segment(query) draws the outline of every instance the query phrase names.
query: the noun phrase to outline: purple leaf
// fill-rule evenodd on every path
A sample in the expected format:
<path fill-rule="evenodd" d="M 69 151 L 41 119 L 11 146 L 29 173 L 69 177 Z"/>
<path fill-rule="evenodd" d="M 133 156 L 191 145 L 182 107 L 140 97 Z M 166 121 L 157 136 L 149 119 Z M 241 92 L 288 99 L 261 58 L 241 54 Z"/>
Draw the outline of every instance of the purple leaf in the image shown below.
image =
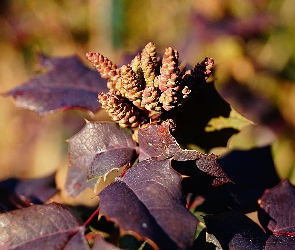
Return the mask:
<path fill-rule="evenodd" d="M 170 160 L 157 161 L 156 159 L 149 159 L 139 163 L 128 170 L 122 179 L 133 191 L 149 210 L 152 215 L 157 221 L 157 222 L 178 246 L 182 249 L 187 248 L 192 242 L 198 222 L 198 220 L 187 210 L 181 189 L 182 176 L 172 169 Z"/>
<path fill-rule="evenodd" d="M 80 227 L 78 231 L 72 236 L 62 249 L 63 250 L 89 250 L 89 246 L 87 241 L 84 235 L 84 231 L 85 231 L 84 227 Z"/>
<path fill-rule="evenodd" d="M 35 111 L 41 115 L 52 113 L 59 109 L 80 109 L 88 111 L 92 114 L 93 113 L 100 109 L 101 105 L 97 102 L 97 96 L 99 92 L 107 91 L 106 82 L 100 76 L 97 71 L 91 70 L 84 66 L 76 56 L 49 58 L 41 54 L 41 65 L 47 69 L 47 72 L 30 79 L 21 86 L 15 88 L 4 95 L 7 96 L 14 96 L 17 106 Z"/>
<path fill-rule="evenodd" d="M 8 179 L 0 183 L 0 187 L 1 186 L 14 193 L 16 196 L 25 198 L 29 201 L 35 204 L 42 204 L 58 192 L 55 185 L 55 172 L 54 174 L 41 178 L 36 178 L 19 180 L 14 178 Z"/>
<path fill-rule="evenodd" d="M 94 187 L 97 181 L 97 178 L 96 178 L 89 180 L 87 178 L 85 170 L 77 167 L 75 166 L 69 166 L 65 184 L 65 189 L 68 195 L 74 196 L 74 197 L 81 193 L 82 191 L 88 187 L 94 189 Z"/>
<path fill-rule="evenodd" d="M 170 160 L 159 160 L 152 158 L 140 162 L 128 170 L 123 177 L 103 190 L 100 194 L 101 204 L 101 213 L 106 214 L 109 218 L 114 218 L 125 231 L 130 230 L 153 241 L 162 249 L 186 249 L 193 241 L 198 221 L 186 208 L 181 189 L 181 176 L 170 167 L 171 163 Z M 171 247 L 162 247 L 155 236 L 146 233 L 145 230 L 149 229 L 153 227 L 152 231 L 155 232 L 157 237 L 165 232 L 177 246 Z M 150 217 L 156 220 L 156 226 L 150 218 Z M 147 225 L 147 227 L 142 228 L 142 225 Z M 164 240 L 168 237 L 161 236 Z M 122 193 L 121 188 L 126 193 Z M 119 208 L 117 204 L 121 204 Z"/>
<path fill-rule="evenodd" d="M 207 213 L 213 213 L 224 211 L 228 211 L 229 207 L 236 210 L 246 213 L 257 211 L 259 207 L 257 201 L 262 195 L 265 189 L 275 186 L 280 180 L 277 174 L 272 157 L 271 147 L 269 146 L 258 148 L 254 148 L 250 150 L 234 150 L 226 155 L 218 159 L 218 162 L 222 168 L 233 182 L 234 183 L 229 183 L 205 195 L 205 202 L 203 205 L 207 207 L 206 210 Z"/>
<path fill-rule="evenodd" d="M 133 161 L 136 151 L 136 144 L 133 140 L 131 134 L 120 128 L 116 123 L 100 122 L 87 122 L 85 127 L 78 133 L 68 140 L 69 144 L 69 157 L 70 165 L 78 167 L 85 170 L 88 179 L 103 176 L 113 169 L 115 168 L 119 168 L 128 163 Z"/>
<path fill-rule="evenodd" d="M 293 237 L 280 236 L 276 235 L 271 235 L 266 242 L 266 246 L 265 246 L 264 250 L 290 250 L 295 249 L 295 238 Z"/>
<path fill-rule="evenodd" d="M 265 189 L 275 186 L 280 180 L 277 174 L 272 157 L 271 147 L 269 146 L 258 148 L 254 148 L 250 150 L 235 150 L 222 157 L 217 160 L 221 167 L 229 177 L 233 183 L 227 183 L 217 188 L 213 189 L 205 190 L 205 193 L 201 192 L 204 196 L 205 200 L 202 205 L 202 211 L 206 213 L 218 213 L 228 211 L 232 209 L 245 213 L 256 211 L 260 208 L 257 201 L 262 195 Z M 194 178 L 188 183 L 186 185 L 190 192 L 194 192 L 199 193 L 198 190 L 208 183 L 208 179 L 202 178 L 203 186 L 200 187 Z M 188 182 L 187 177 L 184 181 Z"/>
<path fill-rule="evenodd" d="M 161 125 L 149 124 L 148 126 L 143 128 L 139 129 L 138 136 L 138 141 L 140 148 L 140 160 L 148 159 L 153 157 L 162 160 L 174 157 L 175 160 L 185 160 L 184 157 L 188 160 L 192 160 L 197 158 L 202 154 L 197 151 L 193 150 L 182 150 L 174 137 L 170 133 L 168 125 Z"/>
<path fill-rule="evenodd" d="M 287 179 L 283 179 L 279 184 L 272 188 L 265 191 L 259 202 L 260 207 L 263 209 L 264 213 L 259 210 L 259 218 L 262 225 L 272 231 L 273 235 L 270 236 L 266 243 L 265 250 L 272 250 L 295 249 L 295 242 L 294 238 L 295 234 L 295 212 L 294 208 L 295 204 L 295 188 Z"/>
<path fill-rule="evenodd" d="M 158 224 L 153 216 L 149 212 L 145 205 L 141 202 L 131 189 L 122 181 L 116 181 L 108 186 L 99 194 L 100 200 L 100 214 L 106 215 L 109 218 L 115 220 L 123 231 L 123 233 L 133 233 L 138 239 L 142 239 L 147 240 L 150 245 L 157 249 L 157 245 L 161 249 L 177 249 L 176 246 Z"/>
<path fill-rule="evenodd" d="M 80 234 L 83 232 L 83 228 L 71 212 L 63 206 L 56 203 L 52 203 L 47 205 L 34 205 L 30 207 L 0 214 L 1 233 L 0 236 L 0 249 L 39 249 L 41 245 L 43 249 L 63 249 L 76 234 Z M 78 249 L 86 249 L 81 247 Z"/>
<path fill-rule="evenodd" d="M 207 155 L 208 154 L 203 154 L 195 150 L 185 150 L 181 149 L 175 138 L 170 134 L 168 125 L 156 125 L 152 124 L 148 126 L 139 130 L 138 137 L 138 141 L 140 149 L 140 160 L 149 158 L 154 157 L 160 160 L 165 159 L 172 158 L 177 161 L 186 161 L 193 170 L 195 166 L 202 171 L 214 177 L 212 185 L 215 186 L 221 185 L 225 183 L 230 182 L 230 180 L 220 167 L 216 160 L 217 160 L 217 156 L 213 154 Z M 196 161 L 193 167 L 191 162 L 187 162 L 192 160 Z M 182 173 L 182 168 L 177 168 L 178 172 Z"/>
<path fill-rule="evenodd" d="M 262 197 L 260 198 L 259 203 L 260 206 L 265 212 L 269 217 L 268 224 L 264 225 L 276 235 L 286 236 L 290 236 L 295 237 L 295 188 L 286 178 L 274 187 L 265 191 Z M 263 225 L 265 220 L 261 219 Z"/>

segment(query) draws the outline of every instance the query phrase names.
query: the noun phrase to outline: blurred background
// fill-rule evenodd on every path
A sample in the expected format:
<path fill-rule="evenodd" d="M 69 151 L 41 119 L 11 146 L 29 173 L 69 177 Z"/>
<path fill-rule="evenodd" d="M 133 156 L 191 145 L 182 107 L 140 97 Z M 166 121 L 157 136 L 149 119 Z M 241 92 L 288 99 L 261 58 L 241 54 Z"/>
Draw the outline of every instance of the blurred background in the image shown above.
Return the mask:
<path fill-rule="evenodd" d="M 38 69 L 37 58 L 38 51 L 50 56 L 66 56 L 77 54 L 86 64 L 85 55 L 88 51 L 99 52 L 120 65 L 128 53 L 133 54 L 140 50 L 150 41 L 156 44 L 158 53 L 162 53 L 166 47 L 170 46 L 179 51 L 181 61 L 193 65 L 203 60 L 205 56 L 213 57 L 216 65 L 215 78 L 215 85 L 220 94 L 236 109 L 257 124 L 245 127 L 242 132 L 232 137 L 228 144 L 229 148 L 247 149 L 272 143 L 272 149 L 276 166 L 281 177 L 288 177 L 295 183 L 295 101 L 295 6 L 293 0 L 201 0 L 165 0 L 161 1 L 149 0 L 144 1 L 128 0 L 49 0 L 45 1 L 31 0 L 0 0 L 0 92 L 3 93 L 21 84 L 35 75 Z M 45 176 L 60 168 L 65 172 L 68 164 L 66 140 L 80 130 L 85 123 L 83 118 L 94 119 L 79 111 L 60 112 L 40 118 L 35 112 L 16 108 L 12 98 L 0 98 L 0 179 L 11 177 L 34 177 Z"/>

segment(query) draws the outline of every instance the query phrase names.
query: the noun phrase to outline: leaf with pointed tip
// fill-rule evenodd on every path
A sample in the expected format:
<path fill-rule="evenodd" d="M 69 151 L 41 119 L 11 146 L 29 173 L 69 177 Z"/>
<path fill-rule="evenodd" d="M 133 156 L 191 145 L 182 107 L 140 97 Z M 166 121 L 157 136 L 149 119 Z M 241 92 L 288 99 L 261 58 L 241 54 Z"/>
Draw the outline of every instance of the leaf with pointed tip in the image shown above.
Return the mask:
<path fill-rule="evenodd" d="M 157 246 L 163 249 L 175 249 L 175 245 L 168 236 L 158 224 L 154 217 L 150 214 L 148 210 L 142 202 L 138 198 L 134 193 L 124 182 L 120 181 L 116 181 L 107 187 L 99 194 L 100 200 L 100 214 L 106 215 L 110 219 L 115 220 L 119 225 L 123 232 L 124 233 L 132 233 L 139 239 L 143 239 L 148 241 L 154 248 L 158 249 Z"/>
<path fill-rule="evenodd" d="M 62 250 L 90 250 L 89 247 L 88 243 L 84 235 L 85 228 L 84 227 L 80 227 L 79 229 L 69 240 L 63 247 Z"/>
<path fill-rule="evenodd" d="M 179 167 L 174 168 L 182 174 L 185 174 L 181 171 L 186 171 L 186 175 L 188 173 L 186 170 L 184 165 L 192 169 L 196 167 L 202 171 L 214 177 L 212 184 L 214 186 L 221 185 L 225 183 L 230 182 L 230 180 L 220 167 L 216 160 L 217 160 L 217 156 L 213 154 L 208 155 L 199 152 L 195 150 L 185 150 L 181 149 L 175 138 L 170 134 L 169 127 L 166 125 L 157 125 L 151 124 L 146 127 L 139 130 L 138 135 L 138 141 L 140 149 L 140 160 L 149 158 L 154 157 L 160 160 L 165 159 L 172 158 L 176 161 L 181 161 L 186 162 Z M 191 161 L 195 161 L 194 165 Z"/>
<path fill-rule="evenodd" d="M 89 180 L 87 178 L 85 170 L 77 167 L 75 166 L 70 166 L 68 169 L 65 185 L 65 189 L 67 193 L 67 195 L 75 196 L 79 195 L 82 191 L 88 187 L 94 189 L 95 185 L 97 181 L 97 178 L 96 178 Z"/>
<path fill-rule="evenodd" d="M 41 54 L 40 64 L 47 69 L 47 72 L 37 76 L 29 80 L 22 85 L 11 90 L 3 95 L 8 96 L 14 96 L 17 106 L 35 111 L 40 115 L 44 115 L 55 112 L 57 110 L 61 109 L 65 110 L 70 109 L 80 109 L 85 110 L 92 114 L 100 109 L 101 106 L 97 100 L 98 93 L 107 91 L 106 83 L 97 72 L 89 69 L 81 63 L 77 56 L 49 58 Z"/>
<path fill-rule="evenodd" d="M 128 170 L 123 177 L 103 190 L 99 196 L 101 200 L 101 208 L 100 212 L 117 221 L 124 231 L 132 231 L 153 241 L 162 249 L 186 249 L 193 241 L 198 222 L 197 218 L 195 217 L 186 209 L 181 190 L 181 176 L 170 167 L 171 163 L 169 159 L 161 160 L 152 158 L 140 162 Z M 165 239 L 167 244 L 173 242 L 169 247 L 160 241 L 158 237 Z M 148 230 L 152 230 L 152 234 Z"/>
<path fill-rule="evenodd" d="M 102 122 L 91 122 L 87 121 L 86 124 L 82 130 L 68 140 L 69 144 L 69 157 L 70 165 L 78 167 L 85 170 L 88 179 L 90 179 L 106 175 L 110 171 L 115 168 L 119 168 L 134 160 L 134 156 L 136 155 L 136 143 L 132 140 L 132 135 L 125 130 L 121 129 L 116 123 Z"/>
<path fill-rule="evenodd" d="M 224 156 L 219 158 L 218 162 L 222 168 L 233 182 L 234 183 L 228 183 L 213 190 L 210 190 L 204 194 L 205 200 L 202 205 L 202 211 L 209 213 L 218 213 L 227 211 L 231 208 L 239 211 L 245 213 L 256 211 L 259 209 L 257 201 L 262 195 L 265 189 L 271 188 L 279 183 L 280 179 L 277 173 L 272 157 L 272 151 L 270 146 L 263 146 L 265 147 L 254 148 L 250 150 L 233 150 Z"/>
<path fill-rule="evenodd" d="M 41 245 L 45 249 L 63 249 L 76 234 L 83 234 L 84 229 L 77 220 L 75 216 L 65 207 L 56 203 L 52 203 L 47 205 L 34 205 L 30 207 L 0 214 L 0 223 L 1 227 L 0 242 L 0 249 L 39 249 Z M 79 245 L 80 249 L 87 249 Z"/>

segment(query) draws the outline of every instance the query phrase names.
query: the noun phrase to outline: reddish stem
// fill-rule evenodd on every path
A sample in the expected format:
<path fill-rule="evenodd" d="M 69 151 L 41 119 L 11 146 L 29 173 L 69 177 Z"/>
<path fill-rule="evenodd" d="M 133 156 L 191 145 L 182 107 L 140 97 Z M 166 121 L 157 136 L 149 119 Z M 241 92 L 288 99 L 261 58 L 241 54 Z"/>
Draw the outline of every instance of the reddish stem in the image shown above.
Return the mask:
<path fill-rule="evenodd" d="M 99 214 L 100 208 L 99 206 L 94 212 L 87 220 L 88 221 L 85 221 L 83 225 L 85 226 L 85 227 L 89 225 L 91 221 L 94 217 L 95 216 Z"/>
<path fill-rule="evenodd" d="M 127 171 L 131 166 L 131 165 L 129 162 L 128 164 L 122 172 L 119 177 L 123 177 Z"/>

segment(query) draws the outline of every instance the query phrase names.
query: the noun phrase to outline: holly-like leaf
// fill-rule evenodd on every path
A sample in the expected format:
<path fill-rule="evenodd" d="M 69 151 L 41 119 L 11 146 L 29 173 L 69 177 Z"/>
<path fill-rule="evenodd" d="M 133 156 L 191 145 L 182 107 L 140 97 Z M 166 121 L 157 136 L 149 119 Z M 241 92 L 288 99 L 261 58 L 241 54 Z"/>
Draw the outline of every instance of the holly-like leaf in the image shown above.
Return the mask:
<path fill-rule="evenodd" d="M 236 211 L 232 210 L 232 211 L 225 213 L 214 215 L 209 215 L 205 216 L 205 222 L 208 233 L 214 235 L 221 245 L 223 250 L 228 250 L 226 249 L 235 250 L 245 249 L 258 250 L 263 250 L 268 237 L 259 226 L 245 215 Z"/>
<path fill-rule="evenodd" d="M 157 244 L 160 249 L 185 249 L 191 245 L 194 237 L 198 222 L 197 218 L 195 217 L 186 209 L 181 190 L 181 176 L 171 168 L 171 164 L 170 160 L 160 160 L 151 158 L 140 162 L 128 170 L 123 177 L 103 190 L 100 194 L 101 204 L 101 213 L 105 214 L 109 217 L 113 218 L 117 221 L 124 231 L 132 231 L 140 235 L 148 238 Z M 171 239 L 174 243 L 169 247 L 158 240 L 159 235 L 165 239 L 167 244 L 171 244 Z M 147 234 L 146 230 L 152 230 L 152 234 Z M 120 189 L 125 191 L 119 191 Z"/>
<path fill-rule="evenodd" d="M 274 187 L 265 191 L 259 202 L 260 207 L 264 210 L 269 219 L 265 225 L 266 219 L 261 219 L 262 224 L 272 231 L 275 235 L 282 236 L 286 236 L 295 237 L 295 188 L 286 178 Z"/>
<path fill-rule="evenodd" d="M 35 111 L 40 115 L 44 115 L 55 112 L 57 110 L 61 109 L 65 110 L 70 109 L 80 109 L 85 110 L 92 114 L 100 109 L 101 105 L 97 102 L 97 96 L 99 92 L 107 91 L 106 82 L 100 76 L 97 71 L 91 70 L 84 66 L 76 56 L 51 58 L 41 55 L 40 64 L 47 69 L 47 72 L 37 76 L 29 80 L 22 85 L 11 90 L 3 95 L 8 96 L 14 96 L 17 106 Z"/>
<path fill-rule="evenodd" d="M 156 249 L 177 249 L 175 244 L 171 240 L 169 237 L 158 224 L 153 216 L 149 212 L 145 206 L 128 186 L 124 182 L 120 181 L 116 181 L 107 187 L 99 194 L 100 200 L 100 214 L 107 215 L 108 218 L 116 221 L 119 225 L 123 233 L 133 233 L 139 240 L 142 239 L 146 240 Z"/>
<path fill-rule="evenodd" d="M 40 249 L 40 245 L 44 249 L 69 249 L 71 248 L 65 248 L 70 241 L 81 242 L 81 244 L 70 249 L 88 249 L 84 243 L 72 238 L 80 234 L 83 235 L 84 228 L 80 224 L 72 213 L 63 206 L 55 203 L 52 203 L 47 205 L 34 205 L 30 207 L 0 214 L 0 223 L 1 227 L 0 242 L 0 249 Z"/>
<path fill-rule="evenodd" d="M 205 193 L 205 201 L 201 206 L 203 211 L 207 213 L 218 213 L 227 211 L 233 209 L 246 213 L 257 211 L 259 207 L 257 201 L 261 196 L 266 188 L 270 188 L 278 184 L 280 180 L 276 172 L 273 160 L 270 146 L 266 146 L 259 148 L 254 148 L 250 150 L 234 150 L 222 157 L 218 158 L 218 162 L 222 168 L 232 181 L 234 183 L 227 183 L 213 190 L 210 190 Z"/>
<path fill-rule="evenodd" d="M 82 130 L 68 140 L 69 144 L 69 157 L 70 165 L 78 167 L 85 170 L 88 179 L 90 179 L 106 175 L 110 171 L 115 168 L 119 168 L 128 163 L 133 161 L 136 154 L 136 144 L 133 140 L 131 134 L 125 130 L 121 129 L 117 124 L 105 122 L 91 122 L 87 121 L 86 124 Z"/>
<path fill-rule="evenodd" d="M 89 180 L 87 178 L 85 170 L 75 166 L 70 166 L 68 169 L 65 185 L 65 189 L 67 193 L 67 195 L 76 196 L 82 192 L 82 191 L 88 187 L 94 189 L 95 185 L 97 181 L 97 178 L 96 178 Z"/>
<path fill-rule="evenodd" d="M 180 164 L 177 165 L 181 167 L 176 167 L 176 163 L 173 167 L 182 174 L 185 174 L 191 176 L 191 174 L 196 174 L 197 172 L 192 172 L 195 167 L 208 174 L 214 178 L 212 184 L 214 186 L 221 185 L 225 183 L 230 182 L 230 180 L 220 167 L 216 160 L 217 160 L 217 156 L 213 154 L 208 155 L 199 152 L 195 150 L 185 150 L 181 149 L 175 138 L 171 135 L 169 129 L 168 125 L 157 125 L 151 124 L 146 127 L 139 130 L 138 135 L 138 141 L 140 149 L 140 160 L 148 158 L 154 157 L 160 160 L 165 159 L 172 158 L 176 161 L 182 161 L 186 163 Z"/>

